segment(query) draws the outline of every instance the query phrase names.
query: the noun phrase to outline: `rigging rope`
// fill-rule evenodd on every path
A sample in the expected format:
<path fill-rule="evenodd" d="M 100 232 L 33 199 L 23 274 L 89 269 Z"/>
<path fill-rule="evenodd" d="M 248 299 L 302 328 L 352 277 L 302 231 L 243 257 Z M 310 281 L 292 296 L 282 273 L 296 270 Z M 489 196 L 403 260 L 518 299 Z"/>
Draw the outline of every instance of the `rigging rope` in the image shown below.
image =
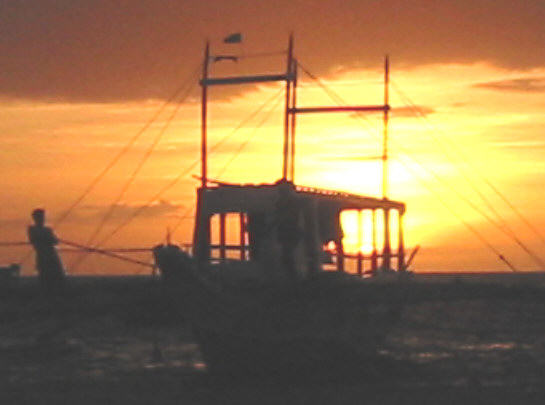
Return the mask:
<path fill-rule="evenodd" d="M 471 207 L 476 212 L 486 219 L 489 223 L 497 228 L 518 244 L 518 238 L 514 238 L 500 225 L 461 192 L 455 187 L 448 182 L 444 181 L 437 173 L 421 164 L 409 155 L 405 148 L 397 144 L 397 147 L 404 152 L 405 156 L 418 166 L 427 172 L 437 181 L 448 189 L 461 200 Z M 475 228 L 468 226 L 467 222 L 462 220 L 460 216 L 455 215 L 465 226 L 469 228 L 471 232 L 478 236 L 480 240 L 484 242 L 486 240 Z M 503 261 L 507 264 L 509 263 L 494 247 L 493 251 Z M 426 184 L 422 178 L 417 177 L 420 183 L 430 190 L 430 187 Z M 449 209 L 452 213 L 454 210 L 443 201 L 443 205 Z M 414 174 L 414 173 L 407 164 L 402 164 Z M 487 241 L 485 245 L 490 248 L 493 246 Z M 440 199 L 438 193 L 434 192 L 436 198 Z M 511 263 L 508 267 L 512 268 Z M 532 259 L 536 260 L 533 256 Z M 357 115 L 359 118 L 360 114 Z"/>
<path fill-rule="evenodd" d="M 448 183 L 442 180 L 436 173 L 422 165 L 411 157 L 406 150 L 406 149 L 398 145 L 407 157 L 427 172 L 431 174 L 435 179 L 446 186 L 461 199 L 469 205 L 477 212 L 484 217 L 495 226 L 498 226 L 496 222 L 492 220 L 488 215 L 478 208 L 478 207 L 452 186 Z M 505 263 L 515 272 L 514 268 L 508 260 L 495 248 L 473 227 L 458 215 L 455 215 L 458 219 L 490 249 L 491 249 L 497 257 Z M 432 189 L 419 177 L 415 177 L 437 197 L 448 210 L 454 213 L 454 210 Z M 328 88 L 327 93 L 334 101 L 340 105 L 345 106 L 347 105 L 341 97 L 332 90 Z M 328 87 L 312 74 L 303 66 L 299 64 L 303 71 L 319 84 L 324 90 Z M 366 117 L 359 112 L 355 116 L 361 119 Z M 414 173 L 415 172 L 404 163 L 405 167 Z M 371 132 L 373 136 L 377 136 L 376 133 Z M 503 228 L 499 228 L 503 231 Z"/>
<path fill-rule="evenodd" d="M 154 266 L 150 263 L 134 259 L 114 253 L 110 250 L 99 249 L 95 247 L 91 247 L 82 245 L 77 243 L 64 240 L 58 240 L 62 243 L 88 252 L 96 253 L 110 257 L 120 260 L 139 265 L 153 268 Z"/>
<path fill-rule="evenodd" d="M 180 226 L 181 226 L 182 222 L 188 218 L 189 218 L 190 214 L 193 213 L 194 209 L 194 207 L 190 206 L 184 213 L 180 218 L 175 224 L 171 231 L 173 233 L 175 233 Z"/>
<path fill-rule="evenodd" d="M 228 162 L 227 162 L 216 176 L 217 179 L 225 172 L 228 167 L 241 152 L 244 148 L 256 135 L 258 130 L 270 117 L 275 108 L 276 108 L 281 100 L 281 96 L 284 90 L 280 89 L 280 91 L 276 93 L 276 98 L 275 103 L 267 115 L 256 127 L 249 138 L 239 146 L 237 150 Z M 172 229 L 172 233 L 175 233 L 177 229 L 181 226 L 182 222 L 188 218 L 190 214 L 194 211 L 194 207 L 189 207 L 182 216 L 176 223 Z M 271 100 L 269 99 L 266 104 Z"/>
<path fill-rule="evenodd" d="M 456 160 L 451 150 L 457 151 L 457 157 L 462 160 L 472 168 L 475 173 L 491 187 L 493 186 L 475 166 L 470 162 L 453 142 L 449 142 L 447 137 L 442 140 L 447 143 L 448 149 L 441 143 L 435 133 L 439 130 L 433 126 L 426 116 L 399 88 L 399 86 L 392 82 L 394 88 L 398 94 L 408 107 L 412 109 L 420 119 L 425 119 L 431 130 L 428 133 L 449 159 L 451 164 L 455 166 L 476 194 L 480 197 L 487 207 L 495 216 L 498 222 L 495 225 L 525 251 L 541 269 L 545 269 L 545 263 L 525 244 L 518 238 L 516 234 L 497 211 L 484 194 L 480 190 L 474 182 Z M 493 187 L 501 198 L 507 202 L 507 200 L 500 191 Z M 518 212 L 519 216 L 523 215 L 516 209 L 513 211 Z M 490 218 L 489 222 L 494 223 Z M 508 205 L 513 206 L 510 203 Z"/>
<path fill-rule="evenodd" d="M 148 247 L 130 247 L 128 248 L 121 248 L 101 249 L 101 251 L 112 253 L 137 253 L 148 252 L 152 249 Z M 29 246 L 32 244 L 29 242 L 22 241 L 20 242 L 0 242 L 0 247 L 10 247 L 25 246 Z M 80 249 L 61 248 L 57 250 L 68 252 L 76 252 L 82 250 Z M 91 247 L 87 246 L 86 249 Z"/>
<path fill-rule="evenodd" d="M 24 246 L 28 246 L 31 244 L 28 242 L 0 242 L 0 247 L 11 247 Z"/>
<path fill-rule="evenodd" d="M 198 63 L 200 64 L 195 68 L 186 81 L 184 81 L 162 105 L 156 112 L 134 136 L 129 141 L 120 151 L 89 184 L 85 189 L 64 212 L 54 221 L 53 226 L 55 228 L 62 224 L 66 219 L 74 210 L 90 193 L 102 179 L 117 163 L 129 150 L 132 146 L 160 115 L 163 111 L 178 95 L 185 87 L 189 83 L 193 82 L 195 79 L 195 75 L 199 73 L 202 67 L 202 63 Z M 31 250 L 28 250 L 21 258 L 19 262 L 23 263 L 27 261 L 31 254 Z"/>
<path fill-rule="evenodd" d="M 315 81 L 320 88 L 336 103 L 340 106 L 347 106 L 347 103 L 336 93 L 332 90 L 319 78 L 310 72 L 305 66 L 301 64 L 297 61 L 298 66 L 302 69 L 304 73 L 308 75 L 311 79 Z M 359 113 L 355 114 L 360 118 L 360 122 L 365 124 L 367 130 L 371 133 L 375 132 L 374 131 L 369 120 L 365 114 Z M 375 159 L 381 159 L 384 157 L 380 156 Z"/>
<path fill-rule="evenodd" d="M 95 245 L 96 247 L 100 246 L 112 237 L 154 203 L 157 199 L 175 185 L 186 175 L 200 163 L 200 158 L 197 158 L 188 166 L 184 169 L 170 182 L 162 188 L 143 205 L 137 209 L 134 213 L 121 223 Z M 212 154 L 217 151 L 222 144 L 232 137 L 235 133 L 264 109 L 266 105 L 279 96 L 276 93 L 259 107 L 228 134 L 222 138 L 209 149 L 209 154 Z"/>
<path fill-rule="evenodd" d="M 457 152 L 459 158 L 463 160 L 500 199 L 509 207 L 530 230 L 545 244 L 545 238 L 534 225 L 532 225 L 516 207 L 516 206 L 509 201 L 506 196 L 479 171 L 469 159 L 467 159 L 457 145 L 445 137 L 444 140 L 453 151 Z M 434 126 L 427 117 L 409 97 L 393 82 L 392 83 L 397 93 L 406 100 L 405 102 L 417 113 L 419 118 L 425 120 L 429 127 L 433 130 L 445 134 L 444 132 Z M 439 144 L 438 140 L 434 136 L 435 141 Z"/>
<path fill-rule="evenodd" d="M 124 185 L 119 192 L 116 198 L 109 208 L 102 220 L 95 229 L 95 230 L 85 245 L 91 246 L 98 235 L 102 230 L 106 223 L 111 217 L 117 206 L 142 168 L 149 158 L 170 125 L 185 100 L 194 88 L 194 83 L 188 87 L 188 88 L 177 104 L 150 146 Z M 87 254 L 83 254 L 70 266 L 73 271 L 88 255 L 89 250 Z"/>
<path fill-rule="evenodd" d="M 237 158 L 242 151 L 248 144 L 256 135 L 258 131 L 265 123 L 270 117 L 279 104 L 282 99 L 281 97 L 283 92 L 283 88 L 277 93 L 276 98 L 273 105 L 267 114 L 258 124 L 254 129 L 248 139 L 240 145 L 238 149 L 233 153 L 233 155 L 227 163 L 223 167 L 216 176 L 217 179 L 219 179 L 227 169 L 232 162 Z"/>
<path fill-rule="evenodd" d="M 271 109 L 268 114 L 266 118 L 260 122 L 253 132 L 249 139 L 246 140 L 238 149 L 235 153 L 233 157 L 227 162 L 219 173 L 216 177 L 220 177 L 236 157 L 249 142 L 257 133 L 257 129 L 261 127 L 266 121 L 270 116 L 272 112 L 277 105 L 284 90 L 280 89 L 276 94 L 276 99 L 275 104 Z M 189 207 L 175 224 L 172 230 L 174 234 L 181 225 L 189 216 L 194 211 L 194 207 Z M 269 103 L 272 100 L 270 99 L 266 101 L 265 105 Z"/>
<path fill-rule="evenodd" d="M 194 81 L 194 76 L 200 72 L 202 66 L 201 62 L 196 69 L 191 73 L 190 77 L 179 86 L 173 93 L 161 106 L 156 112 L 146 123 L 129 141 L 122 149 L 106 166 L 92 181 L 84 191 L 62 215 L 55 221 L 53 226 L 56 227 L 60 225 L 82 201 L 94 188 L 98 183 L 128 151 L 131 147 L 140 137 L 157 119 L 162 113 L 165 108 L 174 100 L 190 81 Z"/>
<path fill-rule="evenodd" d="M 423 180 L 410 166 L 405 164 L 405 168 L 411 172 L 415 178 L 419 180 L 422 185 L 427 188 L 430 193 L 434 195 L 441 204 L 467 228 L 472 233 L 503 262 L 514 272 L 518 271 L 507 259 L 504 255 L 499 252 L 480 232 L 468 222 L 451 207 L 440 195 L 437 191 Z"/>

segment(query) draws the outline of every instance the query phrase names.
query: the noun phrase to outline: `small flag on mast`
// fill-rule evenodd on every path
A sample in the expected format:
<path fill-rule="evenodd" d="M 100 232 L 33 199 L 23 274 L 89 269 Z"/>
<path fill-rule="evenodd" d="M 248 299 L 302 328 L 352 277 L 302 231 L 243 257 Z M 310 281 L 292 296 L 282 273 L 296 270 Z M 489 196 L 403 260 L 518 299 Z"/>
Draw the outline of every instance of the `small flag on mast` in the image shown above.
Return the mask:
<path fill-rule="evenodd" d="M 223 42 L 228 44 L 241 43 L 242 41 L 242 34 L 239 32 L 231 34 L 224 38 Z"/>

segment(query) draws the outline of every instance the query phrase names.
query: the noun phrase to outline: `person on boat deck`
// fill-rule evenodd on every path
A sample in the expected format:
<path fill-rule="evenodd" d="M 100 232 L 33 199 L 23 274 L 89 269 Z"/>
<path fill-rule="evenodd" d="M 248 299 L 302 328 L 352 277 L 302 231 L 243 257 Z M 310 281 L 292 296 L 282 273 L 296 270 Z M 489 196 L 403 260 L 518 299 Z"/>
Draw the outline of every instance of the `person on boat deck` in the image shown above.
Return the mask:
<path fill-rule="evenodd" d="M 59 241 L 50 227 L 45 226 L 45 210 L 41 209 L 35 209 L 32 213 L 34 224 L 29 226 L 27 231 L 29 241 L 34 248 L 36 255 L 36 267 L 38 274 L 40 284 L 50 291 L 63 290 L 65 281 L 65 272 L 61 261 L 55 246 Z"/>
<path fill-rule="evenodd" d="M 287 183 L 281 185 L 277 202 L 276 207 L 277 239 L 281 247 L 282 253 L 282 263 L 289 278 L 294 279 L 298 276 L 295 266 L 295 253 L 296 247 L 302 236 L 302 232 L 299 226 L 299 208 L 297 199 L 291 186 Z"/>
<path fill-rule="evenodd" d="M 338 264 L 338 270 L 344 271 L 343 261 L 342 259 L 344 252 L 342 241 L 344 237 L 344 233 L 340 221 L 340 214 L 341 210 L 337 203 L 324 202 L 319 207 L 318 213 L 320 236 L 323 248 L 324 247 L 328 246 L 329 242 L 333 242 L 335 247 L 335 252 L 337 256 Z M 328 262 L 331 258 L 327 257 Z"/>
<path fill-rule="evenodd" d="M 267 220 L 266 216 L 263 212 L 255 211 L 248 213 L 247 229 L 249 238 L 249 251 L 251 260 L 258 260 L 263 243 L 263 241 L 266 237 L 267 229 Z"/>

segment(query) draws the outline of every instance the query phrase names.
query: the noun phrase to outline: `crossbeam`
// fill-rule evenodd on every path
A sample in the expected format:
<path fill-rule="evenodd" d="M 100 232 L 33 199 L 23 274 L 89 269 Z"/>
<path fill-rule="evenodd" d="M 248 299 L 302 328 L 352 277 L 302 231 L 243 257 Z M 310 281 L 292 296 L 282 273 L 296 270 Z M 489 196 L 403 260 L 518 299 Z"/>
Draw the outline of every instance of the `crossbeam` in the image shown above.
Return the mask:
<path fill-rule="evenodd" d="M 288 112 L 297 114 L 302 113 L 313 113 L 336 112 L 380 112 L 389 111 L 391 107 L 388 105 L 380 105 L 376 106 L 344 106 L 322 107 L 304 107 L 290 108 Z"/>
<path fill-rule="evenodd" d="M 293 74 L 270 74 L 268 75 L 242 76 L 229 77 L 215 78 L 207 78 L 200 81 L 201 86 L 226 85 L 244 84 L 265 82 L 288 81 L 293 80 Z"/>

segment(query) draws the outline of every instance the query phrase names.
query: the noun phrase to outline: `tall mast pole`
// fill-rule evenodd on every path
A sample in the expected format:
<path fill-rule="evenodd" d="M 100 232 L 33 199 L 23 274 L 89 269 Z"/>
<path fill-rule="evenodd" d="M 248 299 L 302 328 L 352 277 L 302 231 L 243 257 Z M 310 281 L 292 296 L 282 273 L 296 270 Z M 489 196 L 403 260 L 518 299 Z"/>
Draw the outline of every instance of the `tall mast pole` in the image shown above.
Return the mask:
<path fill-rule="evenodd" d="M 201 168 L 201 188 L 204 189 L 207 187 L 207 86 L 206 81 L 208 77 L 209 57 L 209 41 L 207 40 L 205 48 L 202 72 L 201 91 L 202 89 L 201 98 Z"/>
<path fill-rule="evenodd" d="M 387 198 L 388 168 L 388 134 L 389 112 L 389 59 L 388 55 L 385 56 L 384 73 L 384 105 L 383 128 L 383 141 L 382 170 L 382 195 L 385 200 Z"/>
<path fill-rule="evenodd" d="M 382 156 L 383 164 L 383 170 L 382 187 L 383 199 L 387 199 L 388 167 L 388 130 L 389 108 L 389 60 L 388 55 L 385 56 L 384 73 L 384 115 L 383 158 Z M 390 220 L 389 209 L 384 209 L 384 240 L 382 265 L 383 269 L 391 269 L 391 253 L 390 230 Z"/>
<path fill-rule="evenodd" d="M 201 186 L 197 200 L 197 208 L 193 243 L 194 251 L 194 257 L 199 261 L 204 261 L 208 259 L 210 253 L 208 248 L 210 237 L 210 221 L 201 217 L 204 196 L 206 192 L 207 182 L 207 88 L 207 84 L 209 61 L 209 42 L 207 39 L 204 53 L 204 57 L 202 69 L 201 90 Z"/>
<path fill-rule="evenodd" d="M 296 117 L 296 113 L 292 112 L 291 116 L 290 130 L 291 134 L 291 168 L 290 177 L 292 182 L 295 183 L 294 175 L 295 171 L 295 135 Z M 296 103 L 297 77 L 297 63 L 296 59 L 293 59 L 293 65 L 292 69 L 293 77 L 293 84 L 291 102 L 292 111 L 293 111 L 296 107 Z"/>
<path fill-rule="evenodd" d="M 284 132 L 283 155 L 283 163 L 282 180 L 287 180 L 288 176 L 289 146 L 290 144 L 290 118 L 293 114 L 290 114 L 291 92 L 292 78 L 293 43 L 293 34 L 290 34 L 289 41 L 287 61 L 286 93 L 285 110 Z"/>

